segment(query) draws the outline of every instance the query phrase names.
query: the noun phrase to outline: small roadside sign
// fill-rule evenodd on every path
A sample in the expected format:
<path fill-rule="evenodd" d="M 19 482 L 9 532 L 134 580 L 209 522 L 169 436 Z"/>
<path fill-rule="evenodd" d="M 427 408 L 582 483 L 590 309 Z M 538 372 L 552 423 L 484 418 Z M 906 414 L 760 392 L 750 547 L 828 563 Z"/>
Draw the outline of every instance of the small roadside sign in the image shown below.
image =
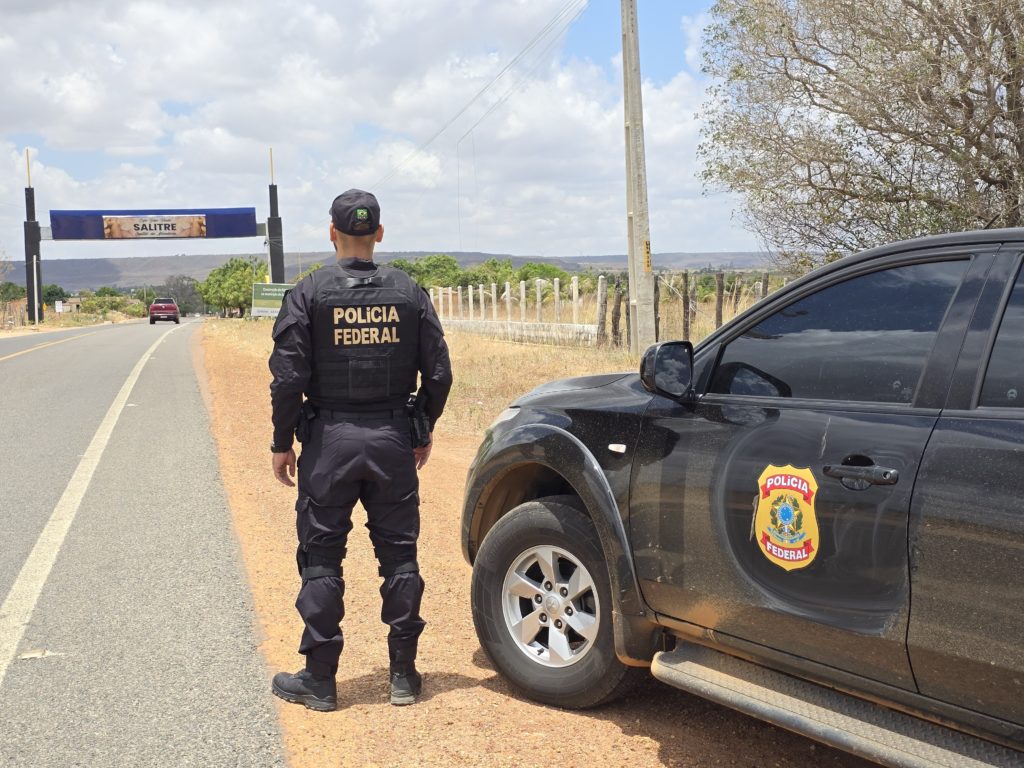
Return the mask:
<path fill-rule="evenodd" d="M 55 303 L 55 312 L 58 313 L 62 313 L 63 311 L 63 302 L 60 300 L 56 300 Z"/>
<path fill-rule="evenodd" d="M 278 317 L 285 293 L 295 286 L 290 283 L 260 283 L 253 283 L 253 294 L 251 316 L 256 317 Z"/>

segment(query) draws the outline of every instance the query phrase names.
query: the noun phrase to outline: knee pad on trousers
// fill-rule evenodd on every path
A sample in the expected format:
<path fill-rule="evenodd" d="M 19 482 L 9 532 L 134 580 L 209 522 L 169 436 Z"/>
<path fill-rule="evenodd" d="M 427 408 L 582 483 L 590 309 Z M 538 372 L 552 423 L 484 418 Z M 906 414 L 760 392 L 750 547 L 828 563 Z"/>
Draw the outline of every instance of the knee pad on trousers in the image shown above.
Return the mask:
<path fill-rule="evenodd" d="M 381 563 L 378 569 L 379 576 L 386 578 L 405 573 L 419 573 L 419 568 L 417 560 L 407 560 L 405 561 L 387 561 Z"/>
<path fill-rule="evenodd" d="M 296 559 L 299 572 L 303 582 L 313 579 L 327 577 L 343 578 L 343 571 L 341 563 L 347 551 L 344 547 L 327 547 L 316 545 L 299 544 L 296 554 Z"/>

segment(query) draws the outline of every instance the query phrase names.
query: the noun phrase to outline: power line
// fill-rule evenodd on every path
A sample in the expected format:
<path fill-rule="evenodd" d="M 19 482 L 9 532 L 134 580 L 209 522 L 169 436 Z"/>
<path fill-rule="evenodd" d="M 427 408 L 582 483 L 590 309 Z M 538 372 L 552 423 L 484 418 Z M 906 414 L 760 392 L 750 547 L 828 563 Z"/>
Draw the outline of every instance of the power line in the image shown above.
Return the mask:
<path fill-rule="evenodd" d="M 385 184 L 403 167 L 416 156 L 420 154 L 438 138 L 457 120 L 464 114 L 508 72 L 518 64 L 567 14 L 573 7 L 580 3 L 585 8 L 589 0 L 568 0 L 559 11 L 527 44 L 521 51 L 478 92 L 450 119 L 437 131 L 422 143 L 399 163 L 391 168 L 373 187 L 378 189 Z M 578 17 L 578 11 L 572 18 Z"/>
<path fill-rule="evenodd" d="M 583 1 L 573 15 L 561 24 L 556 32 L 541 51 L 533 65 L 521 75 L 517 81 L 494 103 L 490 106 L 480 118 L 461 136 L 456 144 L 457 170 L 458 183 L 457 188 L 457 212 L 458 218 L 460 250 L 462 249 L 461 192 L 461 145 L 467 137 L 472 136 L 474 188 L 474 200 L 478 194 L 476 155 L 474 131 L 485 119 L 506 102 L 541 65 L 547 61 L 548 55 L 560 40 L 560 35 L 587 9 L 587 0 Z"/>
<path fill-rule="evenodd" d="M 488 109 L 459 139 L 459 144 L 482 122 L 509 99 L 520 87 L 547 59 L 547 55 L 560 41 L 557 35 L 552 38 L 541 52 L 533 66 L 523 73 L 508 91 L 493 104 Z M 587 2 L 584 0 L 574 15 L 568 19 L 559 31 L 559 34 L 576 20 L 587 7 Z"/>

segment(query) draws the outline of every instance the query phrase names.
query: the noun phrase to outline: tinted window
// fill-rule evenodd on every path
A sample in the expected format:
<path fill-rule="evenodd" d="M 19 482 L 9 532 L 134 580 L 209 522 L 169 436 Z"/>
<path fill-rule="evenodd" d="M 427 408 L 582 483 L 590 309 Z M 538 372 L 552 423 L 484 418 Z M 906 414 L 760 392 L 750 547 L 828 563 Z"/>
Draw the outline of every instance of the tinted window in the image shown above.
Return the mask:
<path fill-rule="evenodd" d="M 1000 325 L 984 382 L 980 405 L 1002 407 L 1024 407 L 1024 270 L 1018 277 Z"/>
<path fill-rule="evenodd" d="M 728 344 L 708 390 L 714 393 L 896 403 L 910 403 L 943 318 L 968 264 L 967 259 L 905 266 L 863 275 L 821 290 L 782 309 Z"/>

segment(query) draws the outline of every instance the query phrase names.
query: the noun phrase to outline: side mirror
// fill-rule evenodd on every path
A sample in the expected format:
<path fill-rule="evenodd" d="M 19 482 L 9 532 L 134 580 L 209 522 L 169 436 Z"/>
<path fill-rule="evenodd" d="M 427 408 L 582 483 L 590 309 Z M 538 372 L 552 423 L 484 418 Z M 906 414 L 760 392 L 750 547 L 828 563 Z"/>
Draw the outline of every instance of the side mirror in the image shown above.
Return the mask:
<path fill-rule="evenodd" d="M 689 341 L 671 341 L 654 345 L 647 349 L 641 361 L 640 374 L 641 382 L 648 391 L 681 401 L 692 399 L 693 346 Z"/>

